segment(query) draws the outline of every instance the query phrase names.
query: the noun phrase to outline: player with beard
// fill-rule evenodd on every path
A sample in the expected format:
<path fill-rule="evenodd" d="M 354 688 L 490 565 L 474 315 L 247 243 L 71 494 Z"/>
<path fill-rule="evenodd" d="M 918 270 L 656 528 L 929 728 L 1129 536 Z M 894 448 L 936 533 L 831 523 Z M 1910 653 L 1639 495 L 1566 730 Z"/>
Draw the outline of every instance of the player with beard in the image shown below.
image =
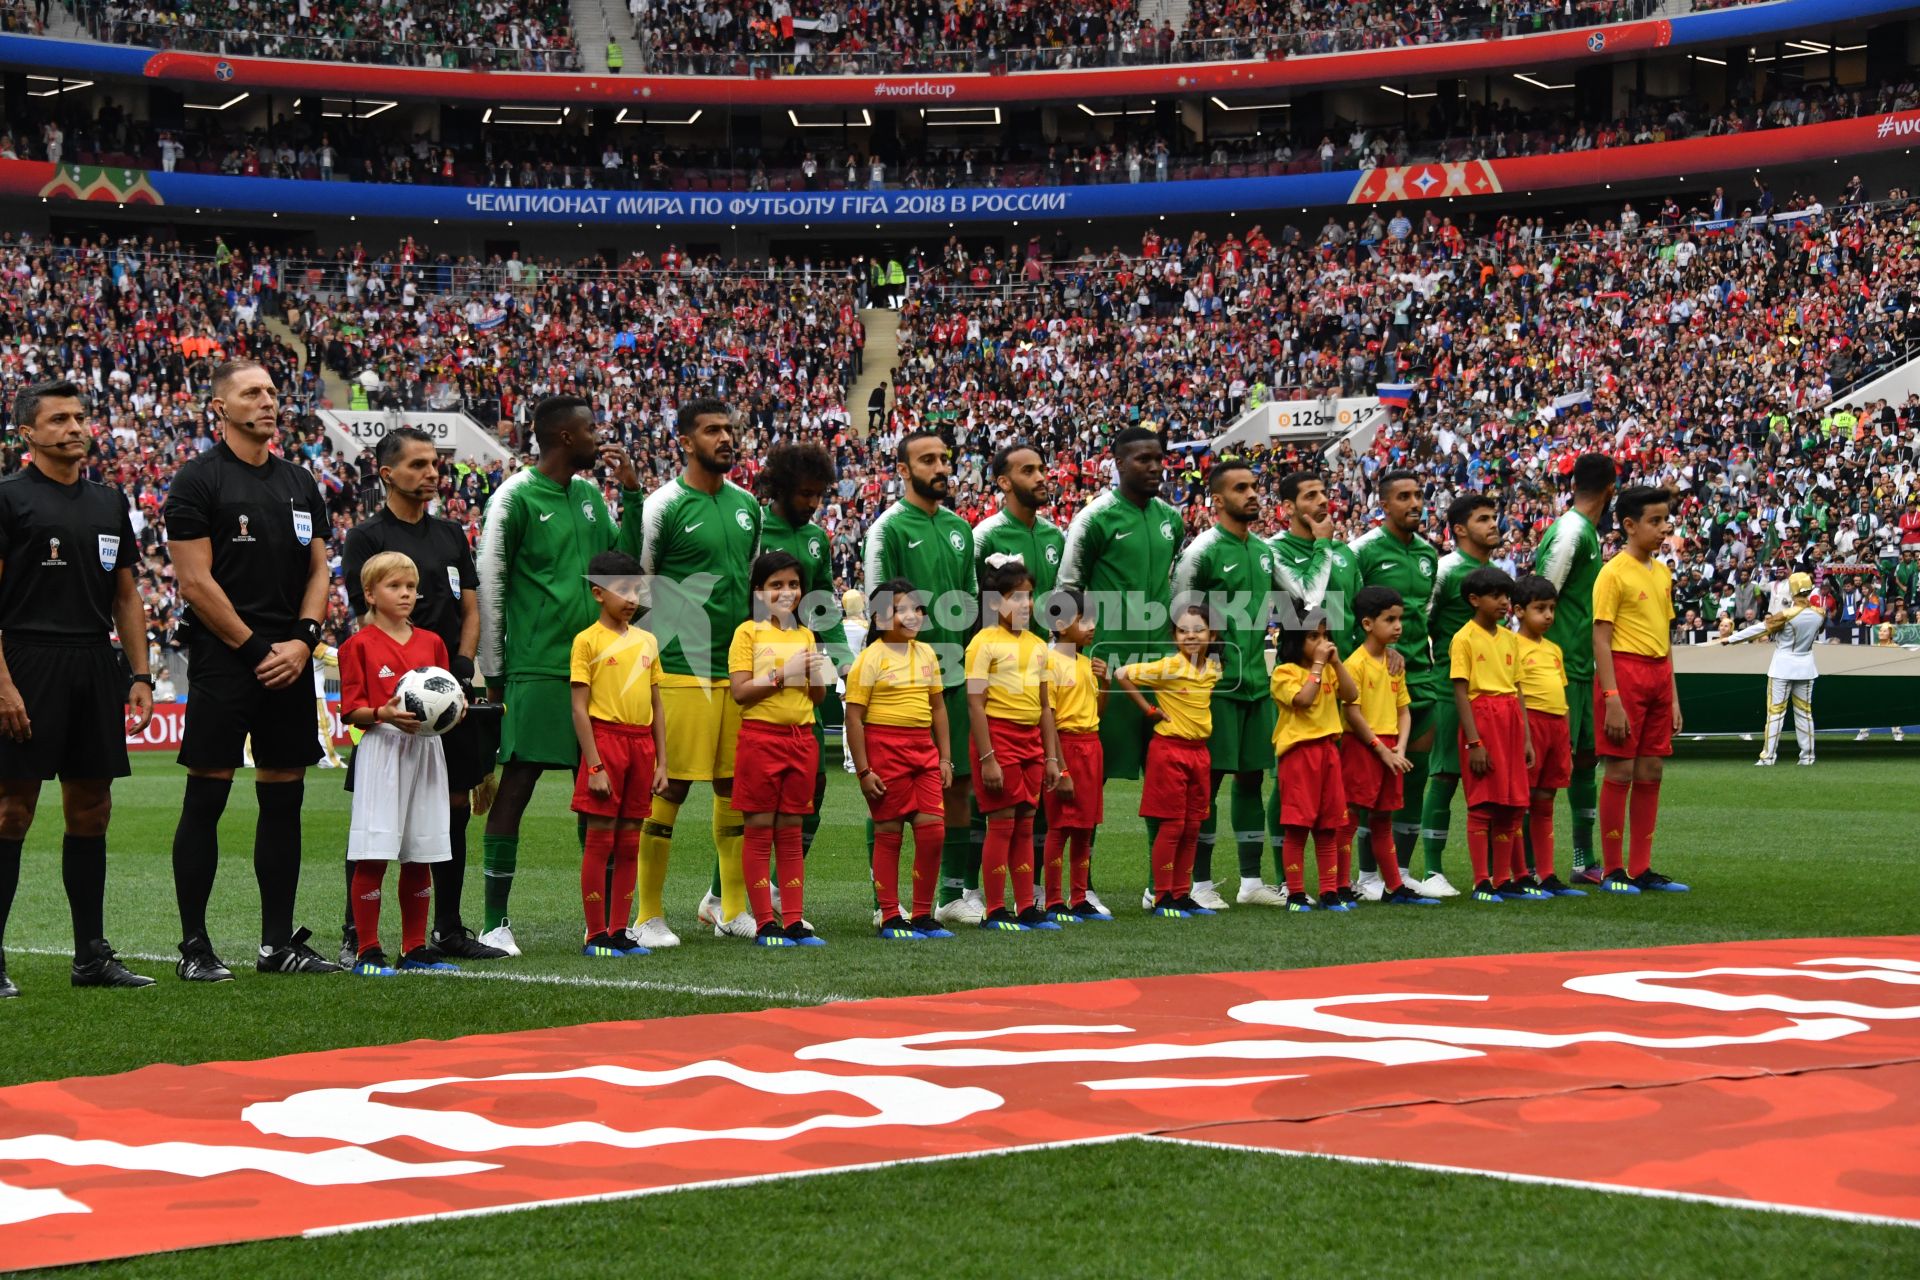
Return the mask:
<path fill-rule="evenodd" d="M 1273 556 L 1273 583 L 1285 600 L 1296 601 L 1309 613 L 1325 609 L 1330 637 L 1343 661 L 1357 649 L 1361 640 L 1353 603 L 1362 586 L 1360 565 L 1352 549 L 1334 540 L 1330 497 L 1324 475 L 1303 469 L 1281 476 L 1276 493 L 1285 510 L 1285 528 L 1267 543 Z M 1246 846 L 1241 850 L 1243 888 L 1264 905 L 1284 896 L 1277 888 L 1265 893 L 1251 887 L 1259 882 L 1259 848 L 1255 842 L 1250 863 Z M 1266 808 L 1267 830 L 1278 857 L 1284 836 L 1281 797 L 1277 783 Z M 1405 667 L 1398 652 L 1389 648 L 1387 660 L 1391 674 L 1399 676 Z M 1372 867 L 1369 843 L 1361 841 L 1362 867 Z M 1363 876 L 1358 887 L 1364 896 L 1368 880 Z"/>
<path fill-rule="evenodd" d="M 522 818 L 542 772 L 577 768 L 578 744 L 572 725 L 570 666 L 572 639 L 599 615 L 586 583 L 588 561 L 598 552 L 615 546 L 633 555 L 641 543 L 639 474 L 624 448 L 600 440 L 589 402 L 574 396 L 550 396 L 536 404 L 532 419 L 539 460 L 506 480 L 487 502 L 479 554 L 480 629 L 477 664 L 493 700 L 503 704 L 498 787 L 483 836 L 484 927 L 480 943 L 518 956 L 508 913 Z M 579 474 L 605 459 L 622 491 L 623 518 L 616 527 L 597 482 Z"/>
<path fill-rule="evenodd" d="M 1273 552 L 1250 528 L 1261 516 L 1257 477 L 1248 464 L 1231 458 L 1217 463 L 1207 476 L 1215 523 L 1187 544 L 1173 570 L 1172 589 L 1175 609 L 1192 600 L 1219 622 L 1221 676 L 1212 692 L 1208 813 L 1199 827 L 1191 895 L 1200 906 L 1217 912 L 1229 906 L 1215 888 L 1212 865 L 1218 818 L 1217 794 L 1224 778 L 1233 776 L 1230 812 L 1240 871 L 1239 904 L 1285 906 L 1286 894 L 1261 881 L 1263 855 L 1261 789 L 1272 754 L 1276 707 L 1269 693 L 1265 654 L 1268 590 L 1274 571 Z"/>
<path fill-rule="evenodd" d="M 647 628 L 660 640 L 660 695 L 665 724 L 667 791 L 653 798 L 651 813 L 642 830 L 637 914 L 641 944 L 651 949 L 678 945 L 679 939 L 666 924 L 662 900 L 675 822 L 695 780 L 712 784 L 712 832 L 720 891 L 717 909 L 704 899 L 696 916 L 719 936 L 753 940 L 759 927 L 749 906 L 743 867 L 745 816 L 732 805 L 735 756 L 743 714 L 731 691 L 728 652 L 736 630 L 751 614 L 749 574 L 760 547 L 765 512 L 753 495 L 727 479 L 736 462 L 733 409 L 723 400 L 702 397 L 680 407 L 676 424 L 684 471 L 646 497 L 641 563 L 650 594 Z"/>
<path fill-rule="evenodd" d="M 968 883 L 978 885 L 979 847 L 971 842 L 968 820 L 971 780 L 965 650 L 978 615 L 978 582 L 971 529 L 959 515 L 944 506 L 951 489 L 952 453 L 938 432 L 919 429 L 904 436 L 896 450 L 896 464 L 905 487 L 902 497 L 869 526 L 864 549 L 864 593 L 871 602 L 882 585 L 899 577 L 912 582 L 927 604 L 927 619 L 918 639 L 934 647 L 943 675 L 954 774 L 944 796 L 946 833 L 942 848 L 940 902 L 935 914 L 940 923 L 978 925 L 984 918 L 983 908 L 963 895 Z"/>
<path fill-rule="evenodd" d="M 1487 567 L 1504 540 L 1494 499 L 1482 493 L 1462 494 L 1449 505 L 1446 518 L 1455 548 L 1439 560 L 1433 590 L 1427 608 L 1427 633 L 1436 659 L 1435 676 L 1447 674 L 1451 667 L 1438 656 L 1449 652 L 1456 632 L 1473 621 L 1475 611 L 1462 591 L 1467 578 L 1476 570 Z M 1428 776 L 1421 817 L 1421 836 L 1427 877 L 1414 887 L 1429 897 L 1447 896 L 1439 891 L 1453 888 L 1444 876 L 1442 861 L 1448 839 L 1453 799 L 1460 782 L 1459 724 L 1455 700 L 1439 695 L 1439 679 L 1429 675 L 1426 687 L 1433 691 L 1435 706 L 1433 738 L 1427 764 Z M 1409 697 L 1419 698 L 1409 678 Z"/>
<path fill-rule="evenodd" d="M 1426 761 L 1432 742 L 1437 702 L 1452 700 L 1447 664 L 1436 666 L 1427 631 L 1427 611 L 1421 603 L 1431 600 L 1439 557 L 1438 550 L 1419 534 L 1424 521 L 1425 500 L 1418 472 L 1394 467 L 1376 478 L 1376 499 L 1382 512 L 1382 523 L 1352 541 L 1349 546 L 1359 566 L 1362 585 L 1391 588 L 1406 602 L 1401 637 L 1393 647 L 1404 661 L 1410 702 L 1410 742 L 1401 746 L 1414 768 L 1404 776 L 1405 803 L 1394 819 L 1395 855 L 1404 873 L 1419 839 L 1419 817 L 1426 784 Z M 1374 857 L 1386 855 L 1368 845 L 1359 852 L 1362 872 L 1374 870 Z M 1450 886 L 1444 894 L 1422 882 L 1413 887 L 1430 897 L 1458 896 Z"/>
<path fill-rule="evenodd" d="M 1065 541 L 1063 531 L 1040 513 L 1053 499 L 1043 455 L 1035 445 L 1017 440 L 1001 448 L 991 460 L 988 474 L 1003 498 L 1000 509 L 982 519 L 972 530 L 976 576 L 983 581 L 988 557 L 996 554 L 1017 556 L 1023 562 L 1034 582 L 1034 609 L 1029 628 L 1044 639 L 1051 635 L 1044 606 L 1052 596 Z M 1044 810 L 1036 810 L 1033 819 L 1034 854 L 1032 864 L 1037 879 L 1043 866 L 1047 825 Z M 975 812 L 970 822 L 970 847 L 977 853 L 985 843 L 985 819 Z M 980 901 L 977 883 L 969 879 L 965 887 L 968 898 Z M 1017 873 L 1023 860 L 1016 850 L 1012 865 Z"/>

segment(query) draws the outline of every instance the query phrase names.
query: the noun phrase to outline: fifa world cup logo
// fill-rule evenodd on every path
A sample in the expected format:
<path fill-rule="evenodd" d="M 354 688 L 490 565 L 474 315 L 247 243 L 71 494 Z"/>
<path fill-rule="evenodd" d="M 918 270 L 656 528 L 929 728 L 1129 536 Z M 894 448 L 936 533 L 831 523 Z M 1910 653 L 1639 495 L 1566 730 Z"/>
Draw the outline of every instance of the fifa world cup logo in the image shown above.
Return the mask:
<path fill-rule="evenodd" d="M 49 558 L 52 560 L 59 560 L 61 556 L 61 539 L 57 537 L 50 538 L 49 551 Z"/>
<path fill-rule="evenodd" d="M 243 513 L 238 519 L 238 538 L 245 539 L 249 537 L 249 517 Z"/>

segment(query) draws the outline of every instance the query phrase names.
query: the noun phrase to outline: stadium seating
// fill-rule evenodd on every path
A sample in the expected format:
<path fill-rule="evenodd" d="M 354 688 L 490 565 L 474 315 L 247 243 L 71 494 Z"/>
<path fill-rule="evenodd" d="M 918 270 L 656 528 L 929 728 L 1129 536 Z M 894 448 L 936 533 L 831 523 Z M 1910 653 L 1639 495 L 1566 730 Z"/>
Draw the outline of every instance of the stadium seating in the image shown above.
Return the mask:
<path fill-rule="evenodd" d="M 1876 204 L 1810 212 L 1788 221 L 1691 225 L 1676 205 L 1549 228 L 1536 218 L 1325 221 L 1323 228 L 1164 237 L 1079 255 L 1035 240 L 1014 256 L 970 257 L 958 242 L 913 259 L 887 423 L 869 438 L 853 430 L 844 401 L 861 368 L 862 273 L 845 265 L 727 263 L 639 253 L 620 264 L 457 260 L 414 245 L 305 262 L 244 249 L 200 257 L 157 243 L 11 243 L 0 261 L 0 393 L 58 373 L 84 382 L 101 430 L 97 476 L 125 486 L 142 528 L 141 586 L 163 635 L 177 610 L 158 515 L 172 468 L 210 443 L 202 405 L 212 362 L 239 353 L 265 359 L 290 404 L 287 449 L 316 470 L 343 529 L 372 491 L 367 463 L 336 459 L 307 411 L 350 376 L 375 407 L 462 408 L 518 445 L 532 401 L 556 390 L 584 394 L 629 441 L 654 481 L 672 474 L 672 406 L 710 390 L 739 404 L 748 439 L 742 481 L 770 442 L 817 439 L 833 451 L 843 476 L 821 516 L 843 582 L 854 585 L 864 525 L 898 493 L 888 451 L 903 430 L 935 425 L 956 441 L 955 506 L 972 521 L 993 508 L 985 464 L 1008 438 L 1036 439 L 1054 461 L 1061 522 L 1107 483 L 1101 443 L 1115 426 L 1151 420 L 1177 445 L 1207 440 L 1260 400 L 1370 392 L 1377 381 L 1415 381 L 1416 404 L 1365 450 L 1345 452 L 1336 466 L 1336 516 L 1343 535 L 1369 524 L 1368 476 L 1387 465 L 1413 465 L 1429 477 L 1430 511 L 1464 488 L 1497 488 L 1515 568 L 1558 508 L 1560 479 L 1576 452 L 1597 447 L 1683 494 L 1673 548 L 1682 603 L 1706 620 L 1764 610 L 1763 591 L 1790 568 L 1868 564 L 1883 620 L 1905 623 L 1919 604 L 1893 572 L 1902 555 L 1920 557 L 1920 510 L 1903 522 L 1920 463 L 1920 396 L 1900 405 L 1849 400 L 1848 389 L 1915 350 L 1920 204 L 1898 191 Z M 501 468 L 468 459 L 447 480 L 447 512 L 472 530 Z M 1203 527 L 1204 442 L 1169 464 L 1168 493 Z M 1299 459 L 1289 450 L 1253 450 L 1266 484 Z M 1592 409 L 1554 416 L 1553 398 L 1590 386 Z"/>
<path fill-rule="evenodd" d="M 575 71 L 582 65 L 572 40 L 568 0 L 482 0 L 478 3 L 455 3 L 450 0 L 377 0 L 372 4 L 322 0 L 293 5 L 257 0 L 232 5 L 223 0 L 64 0 L 96 38 L 107 42 L 227 54 L 490 70 Z"/>
<path fill-rule="evenodd" d="M 1133 0 L 1034 0 L 910 5 L 879 0 L 846 7 L 809 0 L 744 0 L 723 4 L 683 0 L 629 0 L 639 70 L 678 75 L 881 74 L 895 72 L 1022 71 L 1278 57 L 1497 37 L 1644 18 L 1657 8 L 1652 0 L 1524 0 L 1493 6 L 1478 0 L 1447 0 L 1423 5 L 1379 0 L 1335 4 L 1296 0 L 1196 0 L 1178 30 L 1163 8 L 1158 23 Z M 581 70 L 564 0 L 497 0 L 479 5 L 383 1 L 373 9 L 325 0 L 296 9 L 253 1 L 239 9 L 215 0 L 64 0 L 97 37 L 110 42 L 235 54 L 424 66 L 549 71 Z"/>

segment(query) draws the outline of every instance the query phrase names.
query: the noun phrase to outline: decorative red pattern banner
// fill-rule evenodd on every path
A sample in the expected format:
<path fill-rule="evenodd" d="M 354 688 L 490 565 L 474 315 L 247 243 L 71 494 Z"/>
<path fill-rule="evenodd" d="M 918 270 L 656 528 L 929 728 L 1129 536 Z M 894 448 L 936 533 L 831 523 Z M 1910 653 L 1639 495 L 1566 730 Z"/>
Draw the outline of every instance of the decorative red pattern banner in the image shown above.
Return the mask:
<path fill-rule="evenodd" d="M 1920 1136 L 1920 938 L 1771 941 L 1613 952 L 1422 960 L 1300 971 L 1120 980 L 579 1027 L 314 1053 L 248 1063 L 151 1066 L 128 1074 L 0 1089 L 0 1267 L 30 1267 L 730 1181 L 801 1175 L 920 1159 L 1146 1136 L 1431 1163 L 1867 1219 L 1920 1223 L 1920 1181 L 1911 1155 Z"/>
<path fill-rule="evenodd" d="M 1458 41 L 1260 61 L 1214 62 L 1008 74 L 930 72 L 891 76 L 664 76 L 486 72 L 245 57 L 171 50 L 153 54 L 143 74 L 163 80 L 216 83 L 238 90 L 332 91 L 439 98 L 455 101 L 727 106 L 900 106 L 981 104 L 1313 88 L 1374 79 L 1409 80 L 1612 58 L 1667 47 L 1673 40 L 1673 23 L 1658 19 L 1609 26 L 1558 31 L 1502 39 Z"/>

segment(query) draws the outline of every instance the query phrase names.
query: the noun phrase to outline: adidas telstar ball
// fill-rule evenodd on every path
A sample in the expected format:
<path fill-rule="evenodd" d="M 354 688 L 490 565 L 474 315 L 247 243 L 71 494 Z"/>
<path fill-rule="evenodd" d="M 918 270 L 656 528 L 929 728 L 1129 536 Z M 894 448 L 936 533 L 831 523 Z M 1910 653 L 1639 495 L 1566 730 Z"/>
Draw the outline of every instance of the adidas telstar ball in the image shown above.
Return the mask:
<path fill-rule="evenodd" d="M 420 719 L 421 725 L 417 732 L 426 736 L 438 736 L 448 731 L 458 722 L 466 706 L 466 700 L 458 681 L 446 670 L 430 665 L 409 670 L 400 678 L 395 691 L 404 710 Z"/>

